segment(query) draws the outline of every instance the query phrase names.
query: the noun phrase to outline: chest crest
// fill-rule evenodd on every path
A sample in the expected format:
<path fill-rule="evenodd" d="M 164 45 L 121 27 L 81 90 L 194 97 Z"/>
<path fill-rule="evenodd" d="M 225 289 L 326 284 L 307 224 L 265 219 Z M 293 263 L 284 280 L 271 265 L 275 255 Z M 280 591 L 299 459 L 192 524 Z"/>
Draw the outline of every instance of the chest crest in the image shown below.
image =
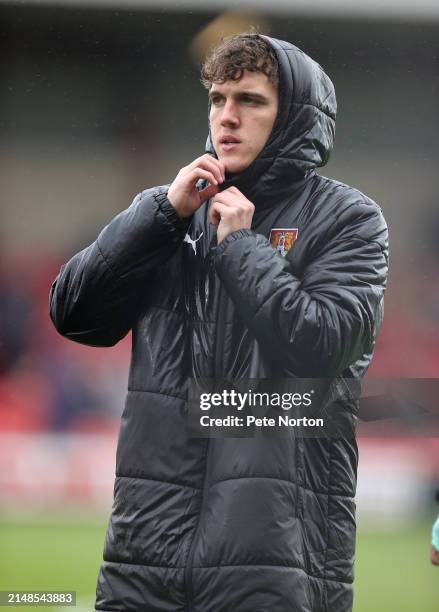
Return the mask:
<path fill-rule="evenodd" d="M 271 245 L 280 255 L 285 256 L 292 247 L 297 238 L 298 234 L 298 228 L 272 228 L 270 232 L 269 239 Z"/>

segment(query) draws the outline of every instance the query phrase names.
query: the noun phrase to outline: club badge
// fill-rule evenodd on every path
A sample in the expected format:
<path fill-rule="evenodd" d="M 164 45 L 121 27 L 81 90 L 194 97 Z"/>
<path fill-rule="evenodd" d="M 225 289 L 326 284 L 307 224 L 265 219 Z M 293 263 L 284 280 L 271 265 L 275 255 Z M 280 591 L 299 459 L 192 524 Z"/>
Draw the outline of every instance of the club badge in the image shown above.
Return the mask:
<path fill-rule="evenodd" d="M 285 256 L 292 247 L 297 237 L 298 233 L 298 228 L 273 228 L 270 232 L 269 241 L 272 246 L 280 255 Z"/>

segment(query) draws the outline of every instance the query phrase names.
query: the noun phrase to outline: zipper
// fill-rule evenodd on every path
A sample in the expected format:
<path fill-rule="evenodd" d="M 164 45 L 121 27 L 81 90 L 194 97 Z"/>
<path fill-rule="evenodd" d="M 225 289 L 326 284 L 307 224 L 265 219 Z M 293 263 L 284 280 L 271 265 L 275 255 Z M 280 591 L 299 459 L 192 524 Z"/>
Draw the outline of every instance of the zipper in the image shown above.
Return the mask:
<path fill-rule="evenodd" d="M 200 509 L 197 526 L 191 543 L 185 569 L 184 575 L 187 603 L 187 612 L 193 612 L 193 603 L 194 595 L 193 588 L 192 571 L 193 559 L 195 552 L 195 546 L 198 539 L 199 531 L 200 531 L 201 519 L 203 515 L 207 501 L 207 492 L 208 488 L 207 486 L 209 458 L 209 444 L 210 440 L 206 439 L 205 470 L 203 485 L 202 497 Z"/>
<path fill-rule="evenodd" d="M 195 531 L 189 550 L 184 573 L 184 578 L 187 600 L 187 612 L 194 612 L 193 606 L 194 594 L 192 573 L 193 567 L 193 560 L 200 530 L 201 520 L 204 514 L 207 502 L 208 484 L 208 480 L 211 452 L 210 454 L 211 442 L 210 438 L 205 439 L 205 472 L 203 482 L 202 497 L 197 525 Z M 224 302 L 225 293 L 218 278 L 218 293 L 217 295 L 218 305 L 214 337 L 213 366 L 212 367 L 215 385 L 221 372 L 221 346 L 218 340 L 221 336 L 218 332 L 221 327 L 220 314 L 223 309 L 222 306 Z M 211 259 L 209 265 L 214 266 L 214 260 L 216 247 L 212 247 L 209 255 Z"/>

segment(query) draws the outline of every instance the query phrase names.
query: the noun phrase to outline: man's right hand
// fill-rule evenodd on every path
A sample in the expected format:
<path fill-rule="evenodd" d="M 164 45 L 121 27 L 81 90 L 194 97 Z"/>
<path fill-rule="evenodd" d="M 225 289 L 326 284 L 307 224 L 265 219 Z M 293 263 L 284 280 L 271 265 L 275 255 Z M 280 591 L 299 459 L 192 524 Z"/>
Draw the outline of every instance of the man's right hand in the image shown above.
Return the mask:
<path fill-rule="evenodd" d="M 220 191 L 218 185 L 225 181 L 225 168 L 224 163 L 208 154 L 205 154 L 195 160 L 190 164 L 180 170 L 169 188 L 167 196 L 169 201 L 175 209 L 179 217 L 183 218 L 191 216 L 201 205 L 205 201 Z M 208 186 L 200 191 L 197 190 L 196 185 L 201 178 L 209 182 Z"/>

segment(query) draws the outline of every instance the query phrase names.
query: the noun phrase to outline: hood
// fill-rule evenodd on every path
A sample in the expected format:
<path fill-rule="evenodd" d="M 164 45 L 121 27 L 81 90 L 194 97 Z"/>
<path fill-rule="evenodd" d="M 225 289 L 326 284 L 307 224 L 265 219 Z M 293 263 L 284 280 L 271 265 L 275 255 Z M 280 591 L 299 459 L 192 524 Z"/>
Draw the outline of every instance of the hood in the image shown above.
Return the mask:
<path fill-rule="evenodd" d="M 278 112 L 270 137 L 262 150 L 249 167 L 239 174 L 228 174 L 221 190 L 234 185 L 258 207 L 271 204 L 276 196 L 281 197 L 283 193 L 301 184 L 314 174 L 314 168 L 324 166 L 327 162 L 334 142 L 336 111 L 336 98 L 333 84 L 320 65 L 293 44 L 270 37 L 264 36 L 275 50 L 279 65 L 279 97 Z M 205 151 L 216 157 L 209 131 Z"/>

